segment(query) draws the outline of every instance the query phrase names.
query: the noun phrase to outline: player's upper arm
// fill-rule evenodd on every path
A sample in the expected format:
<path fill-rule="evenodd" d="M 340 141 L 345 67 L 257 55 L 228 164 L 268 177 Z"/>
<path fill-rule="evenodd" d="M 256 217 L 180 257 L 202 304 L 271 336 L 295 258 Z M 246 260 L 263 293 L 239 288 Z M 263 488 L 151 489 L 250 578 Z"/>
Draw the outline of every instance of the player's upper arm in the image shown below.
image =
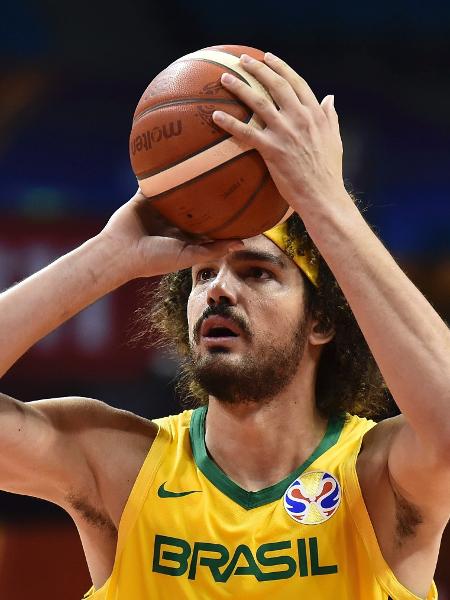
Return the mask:
<path fill-rule="evenodd" d="M 432 521 L 438 529 L 445 527 L 450 515 L 450 461 L 448 455 L 421 441 L 402 415 L 395 419 L 395 427 L 391 438 L 388 456 L 388 467 L 389 475 L 393 489 L 411 504 L 423 509 L 428 521 Z"/>
<path fill-rule="evenodd" d="M 106 452 L 107 448 L 101 448 L 104 430 L 113 432 L 116 426 L 123 418 L 124 411 L 117 410 L 100 401 L 83 398 L 62 398 L 23 403 L 0 394 L 0 489 L 20 494 L 33 496 L 49 500 L 63 506 L 68 494 L 81 489 L 88 493 L 96 487 L 95 467 L 92 463 L 96 458 L 91 449 L 95 446 L 96 438 L 100 440 L 98 452 Z"/>

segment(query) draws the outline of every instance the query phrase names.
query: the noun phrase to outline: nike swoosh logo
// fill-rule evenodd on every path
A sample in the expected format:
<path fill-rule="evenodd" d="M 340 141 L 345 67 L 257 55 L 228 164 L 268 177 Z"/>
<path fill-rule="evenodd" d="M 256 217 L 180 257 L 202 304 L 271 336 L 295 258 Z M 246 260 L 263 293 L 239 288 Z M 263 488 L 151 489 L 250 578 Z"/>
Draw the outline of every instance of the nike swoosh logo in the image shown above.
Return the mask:
<path fill-rule="evenodd" d="M 186 491 L 180 492 L 176 492 L 170 491 L 165 489 L 165 484 L 168 482 L 165 482 L 161 484 L 161 485 L 158 489 L 158 496 L 161 498 L 168 498 L 181 497 L 192 494 L 193 493 L 198 493 L 202 491 L 198 490 Z"/>

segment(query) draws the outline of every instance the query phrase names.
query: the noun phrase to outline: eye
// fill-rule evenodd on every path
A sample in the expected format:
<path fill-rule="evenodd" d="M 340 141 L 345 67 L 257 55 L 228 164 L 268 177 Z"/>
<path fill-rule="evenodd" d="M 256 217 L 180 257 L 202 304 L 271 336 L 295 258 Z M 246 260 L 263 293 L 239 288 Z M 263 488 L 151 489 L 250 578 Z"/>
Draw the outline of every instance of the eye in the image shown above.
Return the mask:
<path fill-rule="evenodd" d="M 250 277 L 259 280 L 269 279 L 273 277 L 272 273 L 266 269 L 259 267 L 252 267 L 248 269 L 248 273 Z"/>
<path fill-rule="evenodd" d="M 196 281 L 202 281 L 204 282 L 210 280 L 213 276 L 214 278 L 214 270 L 210 268 L 205 268 L 199 270 L 196 275 Z"/>

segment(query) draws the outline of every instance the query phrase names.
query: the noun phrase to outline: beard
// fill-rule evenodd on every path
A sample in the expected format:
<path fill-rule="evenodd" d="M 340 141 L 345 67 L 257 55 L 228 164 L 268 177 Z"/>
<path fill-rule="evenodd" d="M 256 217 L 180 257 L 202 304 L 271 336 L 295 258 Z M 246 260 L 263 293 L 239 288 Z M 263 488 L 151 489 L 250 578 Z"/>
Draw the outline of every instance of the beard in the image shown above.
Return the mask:
<path fill-rule="evenodd" d="M 292 380 L 297 370 L 305 348 L 307 336 L 305 332 L 306 326 L 304 313 L 287 339 L 273 338 L 265 340 L 264 345 L 254 349 L 253 353 L 238 358 L 230 353 L 227 348 L 217 347 L 202 356 L 196 350 L 192 342 L 190 355 L 185 366 L 194 382 L 208 395 L 215 397 L 219 401 L 231 404 L 257 402 L 261 403 L 269 401 L 284 389 Z M 244 319 L 234 314 L 227 306 L 219 305 L 208 308 L 194 329 L 194 339 L 198 344 L 201 321 L 214 314 L 228 317 L 240 326 L 246 339 L 251 341 L 254 337 Z"/>

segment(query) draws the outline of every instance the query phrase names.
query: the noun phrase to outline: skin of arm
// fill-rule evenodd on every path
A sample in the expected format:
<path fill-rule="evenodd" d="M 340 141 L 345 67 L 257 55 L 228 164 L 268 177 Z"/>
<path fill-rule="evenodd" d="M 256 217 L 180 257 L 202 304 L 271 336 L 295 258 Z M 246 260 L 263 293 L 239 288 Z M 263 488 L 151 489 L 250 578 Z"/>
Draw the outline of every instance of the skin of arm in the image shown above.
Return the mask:
<path fill-rule="evenodd" d="M 333 272 L 347 299 L 388 386 L 404 416 L 401 427 L 385 443 L 390 445 L 387 460 L 392 485 L 405 497 L 420 506 L 432 505 L 434 522 L 442 531 L 449 514 L 450 464 L 450 334 L 447 326 L 420 292 L 403 272 L 367 224 L 345 189 L 342 173 L 342 145 L 333 96 L 327 96 L 320 105 L 306 82 L 282 60 L 266 53 L 265 63 L 241 57 L 241 64 L 268 89 L 279 109 L 266 100 L 258 97 L 250 87 L 233 78 L 222 77 L 222 83 L 259 115 L 267 126 L 262 130 L 252 129 L 231 116 L 218 111 L 213 114 L 214 121 L 228 132 L 256 148 L 263 157 L 280 192 L 302 219 L 312 239 Z M 433 482 L 433 497 L 428 499 L 422 490 Z"/>
<path fill-rule="evenodd" d="M 207 257 L 216 258 L 226 253 L 228 249 L 242 246 L 240 241 L 230 240 L 200 244 L 185 238 L 180 231 L 166 223 L 152 211 L 145 197 L 139 192 L 113 215 L 104 229 L 96 236 L 74 250 L 0 295 L 0 376 L 4 375 L 7 371 L 32 345 L 83 309 L 113 290 L 131 280 L 140 277 L 149 277 L 192 266 L 196 262 Z"/>
<path fill-rule="evenodd" d="M 88 305 L 126 281 L 120 263 L 121 255 L 102 242 L 101 238 L 97 237 L 89 240 L 80 247 L 47 267 L 6 291 L 0 297 L 0 371 L 2 375 L 9 369 L 24 352 L 40 339 Z"/>
<path fill-rule="evenodd" d="M 180 232 L 163 221 L 152 211 L 146 198 L 139 192 L 117 211 L 99 234 L 68 254 L 0 295 L 0 375 L 4 374 L 33 344 L 84 308 L 131 279 L 152 276 L 190 266 L 204 259 L 221 257 L 230 248 L 243 245 L 241 241 L 231 240 L 209 243 L 195 243 L 184 238 Z M 112 448 L 121 446 L 117 442 L 124 418 L 123 413 L 100 402 L 86 399 L 52 399 L 29 403 L 23 403 L 0 393 L 1 430 L 0 435 L 0 489 L 44 498 L 62 505 L 69 488 L 93 489 L 92 481 L 96 479 L 89 466 L 99 463 L 103 465 Z M 149 429 L 130 416 L 127 422 L 133 422 L 123 436 L 132 438 L 138 430 L 139 439 L 150 435 Z M 99 437 L 99 430 L 105 431 L 105 436 Z"/>

